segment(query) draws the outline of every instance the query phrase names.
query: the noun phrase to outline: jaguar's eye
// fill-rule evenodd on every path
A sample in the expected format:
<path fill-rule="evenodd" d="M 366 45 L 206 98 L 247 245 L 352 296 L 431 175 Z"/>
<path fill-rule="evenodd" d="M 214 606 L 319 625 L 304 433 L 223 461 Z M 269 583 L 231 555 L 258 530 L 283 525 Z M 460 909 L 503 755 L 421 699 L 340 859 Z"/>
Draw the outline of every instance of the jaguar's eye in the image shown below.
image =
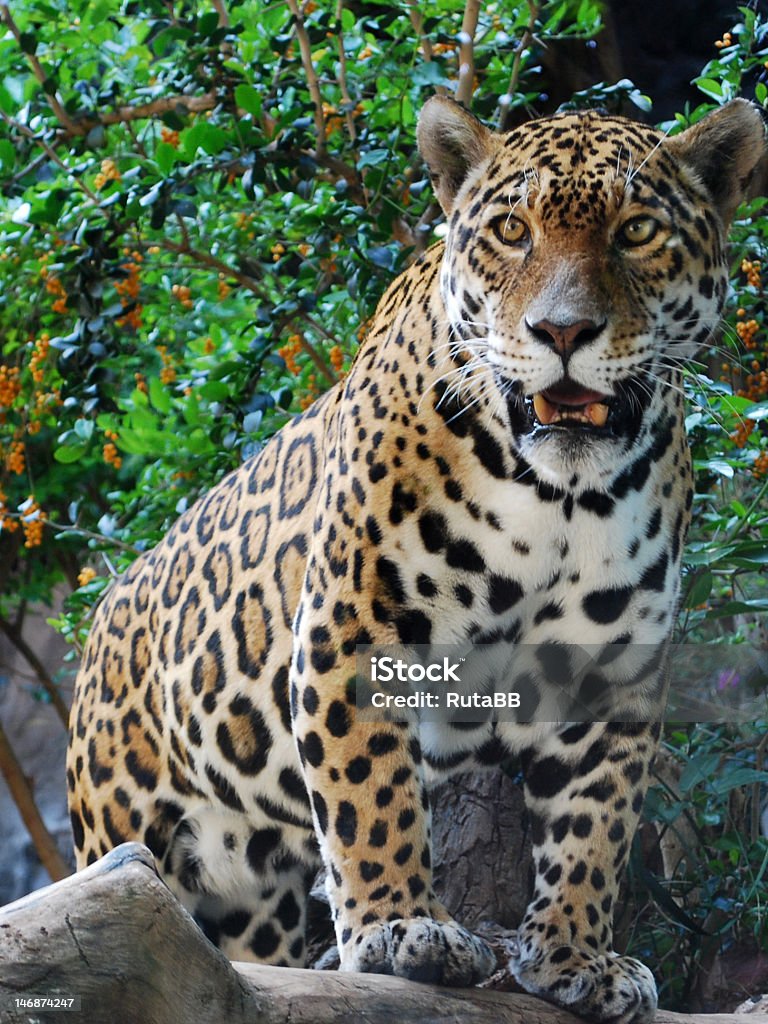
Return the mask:
<path fill-rule="evenodd" d="M 492 227 L 499 240 L 505 244 L 512 245 L 519 244 L 527 240 L 529 236 L 529 231 L 527 225 L 521 220 L 511 215 L 507 214 L 497 218 L 492 223 Z"/>
<path fill-rule="evenodd" d="M 637 216 L 627 221 L 620 229 L 617 236 L 619 243 L 629 247 L 635 247 L 643 245 L 651 241 L 655 236 L 659 227 L 659 223 L 655 218 L 648 216 Z"/>

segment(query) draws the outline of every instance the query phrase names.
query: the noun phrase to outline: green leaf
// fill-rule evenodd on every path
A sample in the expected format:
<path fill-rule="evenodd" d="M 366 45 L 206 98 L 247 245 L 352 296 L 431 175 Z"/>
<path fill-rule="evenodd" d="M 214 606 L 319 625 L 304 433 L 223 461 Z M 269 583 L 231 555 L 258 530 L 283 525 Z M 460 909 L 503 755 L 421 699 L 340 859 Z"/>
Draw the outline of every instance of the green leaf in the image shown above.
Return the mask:
<path fill-rule="evenodd" d="M 722 84 L 711 78 L 699 78 L 694 80 L 695 83 L 701 92 L 713 99 L 720 100 L 723 98 L 723 89 Z"/>
<path fill-rule="evenodd" d="M 747 767 L 738 767 L 724 773 L 712 782 L 712 789 L 718 795 L 722 795 L 733 789 L 755 783 L 760 783 L 764 784 L 768 782 L 768 771 Z"/>
<path fill-rule="evenodd" d="M 184 132 L 182 136 L 183 146 L 188 158 L 193 159 L 199 147 L 208 155 L 217 155 L 229 144 L 230 138 L 227 132 L 220 128 L 204 121 L 200 121 Z"/>
<path fill-rule="evenodd" d="M 87 445 L 82 444 L 80 445 L 66 445 L 58 447 L 54 451 L 54 459 L 58 462 L 64 464 L 68 464 L 76 462 L 89 450 Z"/>
<path fill-rule="evenodd" d="M 33 32 L 25 31 L 20 33 L 19 38 L 19 44 L 21 49 L 25 54 L 34 55 L 37 49 L 38 42 L 37 37 Z"/>
<path fill-rule="evenodd" d="M 198 20 L 197 31 L 200 36 L 206 38 L 212 35 L 219 27 L 219 15 L 215 10 L 201 15 Z"/>
<path fill-rule="evenodd" d="M 417 66 L 412 73 L 411 78 L 414 85 L 425 87 L 426 86 L 436 86 L 449 84 L 450 80 L 437 61 L 428 61 Z"/>
<path fill-rule="evenodd" d="M 241 108 L 255 118 L 260 117 L 262 109 L 261 95 L 253 86 L 243 83 L 236 87 L 234 92 L 236 105 Z"/>
<path fill-rule="evenodd" d="M 230 391 L 229 387 L 221 381 L 210 380 L 198 388 L 199 396 L 211 402 L 219 402 L 224 401 L 229 397 Z"/>
<path fill-rule="evenodd" d="M 678 788 L 681 793 L 687 793 L 695 786 L 710 780 L 719 767 L 720 755 L 716 753 L 698 755 L 691 759 L 682 771 L 678 784 Z"/>
<path fill-rule="evenodd" d="M 150 399 L 151 403 L 155 409 L 162 413 L 166 413 L 170 412 L 172 405 L 172 401 L 171 396 L 167 388 L 158 377 L 151 377 L 148 382 Z"/>
<path fill-rule="evenodd" d="M 15 167 L 16 157 L 16 150 L 12 143 L 6 139 L 0 139 L 0 165 L 5 173 L 11 173 Z"/>
<path fill-rule="evenodd" d="M 764 82 L 758 82 L 755 86 L 755 96 L 758 103 L 765 106 L 768 96 L 768 88 Z"/>
<path fill-rule="evenodd" d="M 175 147 L 165 141 L 161 141 L 157 143 L 155 150 L 155 160 L 159 169 L 166 178 L 175 164 L 180 159 L 180 155 Z"/>
<path fill-rule="evenodd" d="M 711 458 L 713 459 L 706 460 L 704 464 L 709 471 L 716 473 L 730 479 L 734 477 L 734 469 L 732 465 L 723 459 L 717 458 Z"/>
<path fill-rule="evenodd" d="M 686 597 L 685 607 L 689 609 L 695 608 L 705 603 L 709 598 L 712 588 L 714 580 L 713 574 L 708 568 L 697 575 Z"/>
<path fill-rule="evenodd" d="M 389 150 L 385 149 L 375 148 L 363 153 L 357 163 L 358 170 L 369 166 L 377 166 L 386 163 L 390 156 Z"/>
<path fill-rule="evenodd" d="M 703 546 L 692 545 L 686 553 L 685 560 L 688 565 L 693 566 L 707 566 L 727 558 L 737 548 L 737 544 L 732 544 L 712 545 L 708 543 Z"/>
<path fill-rule="evenodd" d="M 768 401 L 749 406 L 744 411 L 745 418 L 756 421 L 759 421 L 768 418 Z"/>
<path fill-rule="evenodd" d="M 84 443 L 90 440 L 93 434 L 95 425 L 93 420 L 80 418 L 74 422 L 74 428 L 75 433 Z"/>
<path fill-rule="evenodd" d="M 258 430 L 263 418 L 263 410 L 257 410 L 246 415 L 243 420 L 243 430 L 247 433 L 252 433 Z"/>

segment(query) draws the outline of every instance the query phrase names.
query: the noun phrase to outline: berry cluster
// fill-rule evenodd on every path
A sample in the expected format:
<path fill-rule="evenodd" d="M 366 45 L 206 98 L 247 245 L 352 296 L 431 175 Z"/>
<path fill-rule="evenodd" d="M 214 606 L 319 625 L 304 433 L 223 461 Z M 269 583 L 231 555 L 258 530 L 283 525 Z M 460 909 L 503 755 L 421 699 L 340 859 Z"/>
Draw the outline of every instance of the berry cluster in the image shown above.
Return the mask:
<path fill-rule="evenodd" d="M 40 268 L 40 276 L 44 278 L 46 282 L 46 291 L 55 297 L 52 307 L 53 311 L 57 313 L 62 313 L 66 312 L 67 306 L 67 294 L 63 284 L 58 277 L 53 274 L 49 273 L 48 268 L 44 266 Z"/>
<path fill-rule="evenodd" d="M 748 285 L 758 290 L 761 288 L 761 261 L 749 260 L 745 258 L 741 264 L 741 270 L 746 275 Z"/>
<path fill-rule="evenodd" d="M 33 380 L 37 384 L 42 383 L 44 376 L 44 370 L 43 366 L 48 356 L 50 348 L 50 337 L 47 333 L 43 333 L 35 342 L 30 360 L 30 369 Z"/>
<path fill-rule="evenodd" d="M 104 462 L 112 465 L 116 469 L 120 469 L 122 465 L 122 459 L 114 442 L 118 439 L 118 435 L 114 431 L 106 430 L 105 435 L 109 440 L 103 445 L 102 454 Z"/>
<path fill-rule="evenodd" d="M 121 174 L 115 163 L 112 159 L 106 159 L 101 162 L 101 169 L 94 179 L 94 183 L 97 190 L 102 189 L 109 181 L 121 181 Z"/>
<path fill-rule="evenodd" d="M 8 471 L 17 475 L 22 475 L 26 469 L 25 447 L 23 442 L 19 440 L 15 440 L 11 444 L 5 458 L 5 466 Z"/>
<path fill-rule="evenodd" d="M 329 358 L 332 366 L 336 373 L 340 374 L 342 370 L 344 361 L 344 354 L 340 346 L 334 344 L 329 353 Z"/>
<path fill-rule="evenodd" d="M 140 279 L 141 265 L 143 258 L 142 253 L 125 249 L 124 255 L 132 257 L 123 264 L 123 269 L 127 272 L 127 276 L 115 282 L 115 290 L 119 296 L 123 308 L 127 310 L 126 314 L 116 322 L 121 326 L 128 326 L 137 331 L 141 327 L 142 319 L 142 306 L 138 301 L 141 285 Z"/>
<path fill-rule="evenodd" d="M 161 130 L 161 140 L 174 148 L 178 148 L 180 139 L 180 135 L 178 131 L 164 126 Z"/>
<path fill-rule="evenodd" d="M 191 295 L 191 289 L 185 285 L 174 284 L 171 289 L 173 296 L 187 309 L 192 309 L 194 304 Z"/>
<path fill-rule="evenodd" d="M 25 537 L 25 547 L 29 549 L 38 547 L 42 544 L 44 525 L 48 515 L 40 507 L 31 494 L 26 502 L 20 507 L 21 514 L 21 521 Z"/>
<path fill-rule="evenodd" d="M 169 354 L 167 346 L 161 345 L 156 347 L 162 361 L 162 368 L 160 374 L 160 379 L 163 384 L 167 385 L 175 382 L 177 376 L 177 372 L 173 364 L 173 357 Z"/>
<path fill-rule="evenodd" d="M 290 373 L 297 375 L 300 373 L 300 367 L 296 361 L 296 357 L 302 348 L 301 338 L 299 334 L 293 334 L 289 336 L 286 344 L 277 350 L 279 355 L 283 358 Z"/>
<path fill-rule="evenodd" d="M 78 585 L 81 587 L 85 586 L 93 580 L 97 575 L 96 571 L 91 566 L 86 566 L 78 573 Z"/>
<path fill-rule="evenodd" d="M 747 350 L 753 350 L 757 348 L 757 343 L 755 338 L 760 328 L 760 324 L 754 318 L 747 321 L 741 319 L 736 325 L 736 333 L 742 342 Z M 744 315 L 745 311 L 741 308 L 736 315 Z"/>
<path fill-rule="evenodd" d="M 21 386 L 19 378 L 20 372 L 18 367 L 4 365 L 0 365 L 0 409 L 5 410 L 10 409 L 20 394 Z"/>
<path fill-rule="evenodd" d="M 7 496 L 0 488 L 0 533 L 5 532 L 15 532 L 20 527 L 17 519 L 12 517 L 8 511 L 7 506 Z"/>
<path fill-rule="evenodd" d="M 748 419 L 742 420 L 737 429 L 731 436 L 737 448 L 743 449 L 746 445 L 749 438 L 755 426 L 755 421 Z"/>
<path fill-rule="evenodd" d="M 316 374 L 310 373 L 307 379 L 307 391 L 301 398 L 299 404 L 301 410 L 304 411 L 312 405 L 319 393 L 317 385 Z"/>

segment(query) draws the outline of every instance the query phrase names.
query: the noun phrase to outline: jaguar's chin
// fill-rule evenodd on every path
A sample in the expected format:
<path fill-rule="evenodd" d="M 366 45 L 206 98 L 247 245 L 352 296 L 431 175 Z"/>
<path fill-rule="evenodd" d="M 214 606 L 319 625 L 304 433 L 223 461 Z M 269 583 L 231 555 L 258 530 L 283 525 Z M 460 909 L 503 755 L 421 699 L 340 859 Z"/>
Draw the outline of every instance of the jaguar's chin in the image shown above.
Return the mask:
<path fill-rule="evenodd" d="M 507 395 L 507 406 L 512 432 L 518 442 L 525 441 L 531 446 L 544 441 L 559 443 L 568 451 L 583 453 L 596 441 L 630 442 L 640 431 L 642 419 L 650 399 L 649 391 L 634 378 L 622 380 L 611 394 L 590 389 L 568 377 L 564 377 L 554 385 L 534 394 L 526 394 L 521 383 L 502 379 L 502 385 Z"/>

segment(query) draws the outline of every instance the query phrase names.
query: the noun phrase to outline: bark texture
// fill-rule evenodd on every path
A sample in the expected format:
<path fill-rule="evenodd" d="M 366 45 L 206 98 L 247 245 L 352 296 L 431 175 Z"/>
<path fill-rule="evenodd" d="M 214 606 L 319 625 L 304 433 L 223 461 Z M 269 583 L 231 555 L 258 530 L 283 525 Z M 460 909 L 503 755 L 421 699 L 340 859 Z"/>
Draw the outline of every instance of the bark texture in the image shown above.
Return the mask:
<path fill-rule="evenodd" d="M 392 1020 L 430 1024 L 574 1024 L 579 1019 L 530 996 L 474 989 L 454 991 L 378 975 L 336 974 L 229 963 L 206 939 L 156 874 L 150 853 L 139 844 L 124 844 L 86 870 L 0 909 L 0 1020 L 5 1024 L 60 1022 L 59 1012 L 15 1007 L 16 998 L 80 996 L 82 1011 L 67 1020 L 86 1020 L 90 1024 L 221 1024 L 376 1024 L 391 1024 Z M 657 1024 L 738 1024 L 734 1015 L 693 1016 L 659 1013 Z M 755 1014 L 750 1020 L 768 1024 L 768 1016 Z"/>
<path fill-rule="evenodd" d="M 509 929 L 517 927 L 527 906 L 532 890 L 531 842 L 526 825 L 527 820 L 522 789 L 501 771 L 466 773 L 439 786 L 431 792 L 436 891 L 448 910 L 471 930 L 489 921 Z"/>

